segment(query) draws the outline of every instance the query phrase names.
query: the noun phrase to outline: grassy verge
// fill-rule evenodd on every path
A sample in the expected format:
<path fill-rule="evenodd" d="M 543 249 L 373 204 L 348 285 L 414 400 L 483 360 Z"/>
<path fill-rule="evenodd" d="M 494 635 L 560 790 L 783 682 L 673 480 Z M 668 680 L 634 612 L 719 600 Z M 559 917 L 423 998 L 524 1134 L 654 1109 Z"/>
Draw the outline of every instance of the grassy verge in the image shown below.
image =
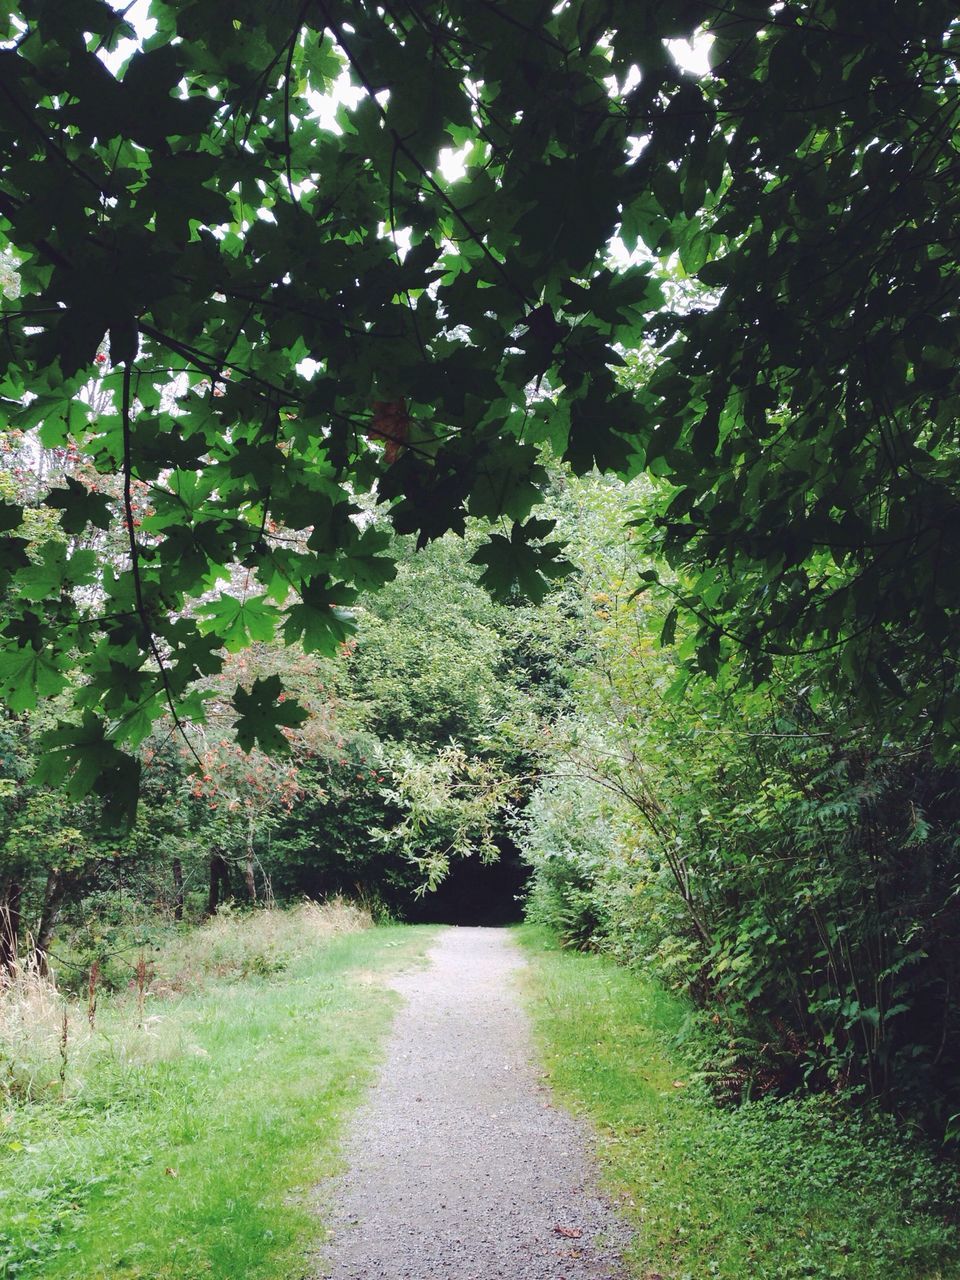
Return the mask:
<path fill-rule="evenodd" d="M 63 1009 L 49 993 L 33 993 L 32 1061 L 12 1062 L 16 1011 L 6 1013 L 7 1092 L 0 1121 L 0 1277 L 52 1280 L 268 1280 L 304 1276 L 305 1255 L 321 1233 L 309 1189 L 336 1168 L 337 1139 L 345 1116 L 369 1078 L 396 1000 L 377 976 L 424 953 L 430 931 L 310 919 L 303 911 L 224 922 L 183 938 L 157 959 L 141 1020 L 136 990 L 103 1003 L 90 1033 L 83 1005 L 68 1011 L 67 1068 L 60 1084 L 58 1035 Z M 43 1019 L 53 1023 L 44 1043 Z"/>
<path fill-rule="evenodd" d="M 676 1280 L 795 1280 L 956 1280 L 960 1275 L 960 1242 L 955 1217 L 960 1182 L 955 1172 L 885 1117 L 854 1118 L 826 1099 L 759 1101 L 734 1110 L 719 1110 L 694 1082 L 675 1046 L 684 1014 L 676 1000 L 658 986 L 599 957 L 560 952 L 546 932 L 526 926 L 519 932 L 530 958 L 529 999 L 549 1074 L 560 1095 L 594 1122 L 600 1137 L 599 1155 L 609 1191 L 623 1202 L 637 1232 L 632 1262 L 638 1276 Z"/>

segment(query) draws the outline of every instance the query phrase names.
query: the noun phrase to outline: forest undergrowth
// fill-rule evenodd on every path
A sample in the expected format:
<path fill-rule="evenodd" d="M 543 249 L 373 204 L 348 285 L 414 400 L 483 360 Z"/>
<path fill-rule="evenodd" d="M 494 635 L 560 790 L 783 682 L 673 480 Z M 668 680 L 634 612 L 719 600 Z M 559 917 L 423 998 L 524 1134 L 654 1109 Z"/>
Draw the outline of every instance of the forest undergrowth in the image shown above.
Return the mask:
<path fill-rule="evenodd" d="M 563 1099 L 595 1125 L 606 1188 L 623 1207 L 635 1232 L 631 1261 L 638 1276 L 694 1280 L 950 1280 L 960 1276 L 960 1235 L 956 1216 L 960 1170 L 887 1113 L 850 1110 L 832 1096 L 766 1097 L 734 1107 L 720 1107 L 698 1075 L 689 1053 L 689 1007 L 660 984 L 605 957 L 563 950 L 549 930 L 527 925 L 519 933 L 531 963 L 526 989 L 550 1081 Z"/>
<path fill-rule="evenodd" d="M 341 1120 L 369 1078 L 395 999 L 375 976 L 424 953 L 426 930 L 373 926 L 369 914 L 345 903 L 304 904 L 294 909 L 222 916 L 198 928 L 184 930 L 133 961 L 133 979 L 121 990 L 65 995 L 40 975 L 23 968 L 0 998 L 0 1273 L 3 1280 L 139 1280 L 300 1276 L 305 1255 L 321 1233 L 310 1188 L 335 1169 Z"/>

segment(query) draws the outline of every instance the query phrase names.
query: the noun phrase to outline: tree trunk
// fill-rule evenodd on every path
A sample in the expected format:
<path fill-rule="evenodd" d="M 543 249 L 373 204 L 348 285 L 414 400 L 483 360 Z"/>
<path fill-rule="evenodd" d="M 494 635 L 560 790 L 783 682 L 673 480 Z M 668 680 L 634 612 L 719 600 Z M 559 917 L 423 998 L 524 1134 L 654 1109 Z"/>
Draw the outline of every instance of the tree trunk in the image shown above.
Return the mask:
<path fill-rule="evenodd" d="M 0 974 L 12 972 L 16 963 L 20 920 L 20 904 L 23 886 L 18 881 L 10 880 L 5 884 L 0 903 Z"/>
<path fill-rule="evenodd" d="M 178 922 L 182 921 L 184 904 L 184 885 L 182 863 L 180 857 L 173 857 L 172 862 L 172 871 L 174 890 L 174 919 Z"/>
<path fill-rule="evenodd" d="M 230 881 L 229 866 L 221 853 L 215 852 L 210 857 L 209 880 L 209 887 L 207 913 L 210 917 L 216 915 L 221 898 L 221 890 L 230 891 Z"/>
<path fill-rule="evenodd" d="M 256 903 L 257 895 L 254 870 L 255 866 L 254 835 L 254 827 L 253 818 L 249 817 L 248 824 L 245 869 L 244 876 L 247 893 L 251 903 Z"/>
<path fill-rule="evenodd" d="M 67 886 L 66 879 L 58 868 L 51 868 L 48 873 L 42 909 L 34 948 L 39 973 L 44 977 L 48 975 L 48 951 L 53 938 Z"/>

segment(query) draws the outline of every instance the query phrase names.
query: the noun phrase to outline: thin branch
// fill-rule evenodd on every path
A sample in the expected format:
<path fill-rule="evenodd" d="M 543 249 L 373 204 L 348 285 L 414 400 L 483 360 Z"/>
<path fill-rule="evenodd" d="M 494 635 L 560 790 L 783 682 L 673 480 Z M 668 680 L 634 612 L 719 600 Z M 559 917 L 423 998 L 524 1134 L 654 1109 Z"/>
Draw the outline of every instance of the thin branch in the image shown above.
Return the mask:
<path fill-rule="evenodd" d="M 122 420 L 123 455 L 123 504 L 127 528 L 137 614 L 143 627 L 148 646 L 156 662 L 166 701 L 175 725 L 198 765 L 202 767 L 202 762 L 189 738 L 175 705 L 168 672 L 155 637 L 144 599 L 138 547 L 134 522 L 132 490 L 131 379 L 131 364 L 129 360 L 124 362 L 123 374 L 121 416 Z"/>
<path fill-rule="evenodd" d="M 293 185 L 291 143 L 290 106 L 292 66 L 303 23 L 309 9 L 310 0 L 305 0 L 298 14 L 294 30 L 290 38 L 284 72 L 284 120 L 285 164 L 286 178 L 291 200 L 295 205 L 299 204 Z"/>
<path fill-rule="evenodd" d="M 345 39 L 342 28 L 331 16 L 324 2 L 320 0 L 319 6 L 327 26 L 333 34 L 354 72 L 369 96 L 387 131 L 394 141 L 396 148 L 408 158 L 424 180 L 464 228 L 469 239 L 473 241 L 492 265 L 507 287 L 525 308 L 530 305 L 529 300 L 513 281 L 499 260 L 460 208 L 390 124 L 385 109 L 378 99 L 376 91 L 360 65 Z"/>
<path fill-rule="evenodd" d="M 398 268 L 402 271 L 402 265 L 397 238 L 395 204 L 396 163 L 398 147 L 398 143 L 395 137 L 391 158 L 388 188 L 388 208 L 391 239 Z M 421 334 L 418 320 L 409 287 L 405 287 L 404 292 L 414 331 L 423 361 L 428 361 L 428 354 Z"/>

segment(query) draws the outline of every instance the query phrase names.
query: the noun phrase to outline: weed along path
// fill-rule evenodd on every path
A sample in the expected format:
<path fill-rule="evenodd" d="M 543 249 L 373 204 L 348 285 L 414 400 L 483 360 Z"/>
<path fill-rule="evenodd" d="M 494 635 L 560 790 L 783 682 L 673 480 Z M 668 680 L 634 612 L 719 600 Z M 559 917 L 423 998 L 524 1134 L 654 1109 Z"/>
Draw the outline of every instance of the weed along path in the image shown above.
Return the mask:
<path fill-rule="evenodd" d="M 356 1118 L 346 1147 L 347 1174 L 324 1190 L 332 1229 L 317 1275 L 340 1280 L 622 1280 L 619 1256 L 628 1239 L 627 1229 L 594 1190 L 588 1135 L 570 1115 L 556 1108 L 542 1083 L 515 979 L 524 962 L 509 934 L 493 928 L 452 928 L 444 931 L 431 952 L 429 966 L 394 980 L 405 1001 L 396 1021 L 379 1080 Z"/>

